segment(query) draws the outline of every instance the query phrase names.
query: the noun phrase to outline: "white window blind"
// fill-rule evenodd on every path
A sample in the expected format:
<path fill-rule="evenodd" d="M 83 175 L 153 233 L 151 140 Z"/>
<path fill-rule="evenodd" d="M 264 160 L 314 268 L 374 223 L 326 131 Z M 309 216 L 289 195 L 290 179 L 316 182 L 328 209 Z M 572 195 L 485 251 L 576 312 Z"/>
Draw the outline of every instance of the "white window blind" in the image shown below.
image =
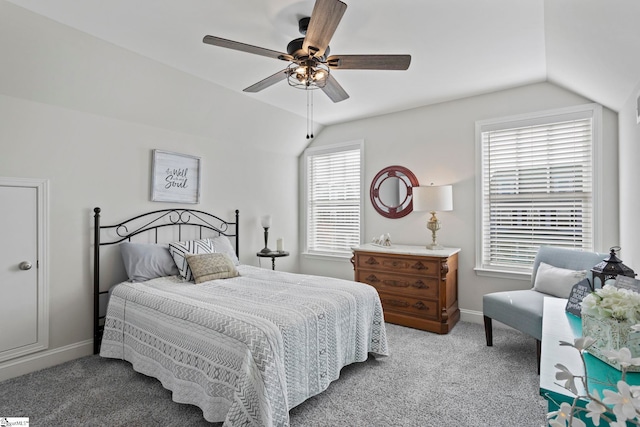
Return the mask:
<path fill-rule="evenodd" d="M 350 256 L 352 247 L 360 244 L 361 192 L 361 150 L 358 144 L 356 149 L 351 145 L 337 150 L 313 152 L 307 154 L 307 253 Z"/>
<path fill-rule="evenodd" d="M 481 133 L 482 164 L 481 263 L 480 268 L 510 271 L 530 271 L 539 246 L 546 245 L 587 250 L 593 250 L 594 221 L 593 216 L 593 112 L 589 110 L 576 114 L 563 115 L 533 119 L 528 124 L 515 127 L 501 125 L 487 126 Z"/>

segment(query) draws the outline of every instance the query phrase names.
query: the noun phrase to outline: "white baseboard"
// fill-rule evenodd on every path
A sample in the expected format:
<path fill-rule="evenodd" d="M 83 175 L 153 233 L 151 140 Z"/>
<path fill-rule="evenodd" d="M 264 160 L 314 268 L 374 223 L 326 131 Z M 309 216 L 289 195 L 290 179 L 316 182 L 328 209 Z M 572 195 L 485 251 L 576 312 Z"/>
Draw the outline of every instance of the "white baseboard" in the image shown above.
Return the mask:
<path fill-rule="evenodd" d="M 483 312 L 472 310 L 464 309 L 460 309 L 461 318 L 459 319 L 462 321 L 483 324 L 484 320 L 483 319 Z"/>
<path fill-rule="evenodd" d="M 93 354 L 93 339 L 91 339 L 62 347 L 33 354 L 12 360 L 0 363 L 0 381 L 2 381 L 32 372 L 53 366 L 82 357 Z"/>

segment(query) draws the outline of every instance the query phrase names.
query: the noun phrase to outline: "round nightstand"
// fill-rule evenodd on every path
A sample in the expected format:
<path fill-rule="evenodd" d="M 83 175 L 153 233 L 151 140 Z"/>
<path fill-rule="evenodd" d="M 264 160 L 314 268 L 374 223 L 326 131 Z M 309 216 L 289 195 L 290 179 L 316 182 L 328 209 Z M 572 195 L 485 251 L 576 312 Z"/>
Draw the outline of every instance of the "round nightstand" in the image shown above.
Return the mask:
<path fill-rule="evenodd" d="M 272 270 L 275 270 L 275 258 L 281 257 L 285 257 L 290 255 L 289 252 L 283 251 L 273 251 L 269 252 L 258 252 L 255 254 L 259 257 L 267 257 L 272 259 Z"/>

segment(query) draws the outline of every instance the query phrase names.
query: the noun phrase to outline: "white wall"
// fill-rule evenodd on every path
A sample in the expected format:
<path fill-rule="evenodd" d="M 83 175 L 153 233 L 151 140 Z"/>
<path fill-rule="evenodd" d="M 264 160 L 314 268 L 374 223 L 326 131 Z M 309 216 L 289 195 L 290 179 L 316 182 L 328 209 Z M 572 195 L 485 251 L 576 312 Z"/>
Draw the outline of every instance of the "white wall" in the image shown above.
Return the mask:
<path fill-rule="evenodd" d="M 640 126 L 636 119 L 636 101 L 640 93 L 640 81 L 629 97 L 623 108 L 619 111 L 620 137 L 620 146 L 619 150 L 620 158 L 619 170 L 620 190 L 620 227 L 621 231 L 620 242 L 621 249 L 620 257 L 625 265 L 640 273 L 640 218 L 640 193 L 637 186 L 640 181 Z"/>
<path fill-rule="evenodd" d="M 248 97 L 203 81 L 109 44 L 0 0 L 0 50 L 3 64 L 0 68 L 0 176 L 45 178 L 50 180 L 50 350 L 35 356 L 0 364 L 0 380 L 15 375 L 89 353 L 92 334 L 91 220 L 93 207 L 101 206 L 103 224 L 119 221 L 149 210 L 176 206 L 169 203 L 153 203 L 149 197 L 152 149 L 162 149 L 202 157 L 202 202 L 196 207 L 233 220 L 234 209 L 240 209 L 241 227 L 240 257 L 243 263 L 258 265 L 256 253 L 264 244 L 259 219 L 265 213 L 272 214 L 271 243 L 275 247 L 275 238 L 283 237 L 292 256 L 276 260 L 278 269 L 297 271 L 297 157 L 305 145 L 305 119 L 252 100 Z M 263 260 L 262 265 L 270 268 L 270 262 Z"/>
<path fill-rule="evenodd" d="M 317 135 L 313 145 L 327 144 L 358 139 L 365 140 L 365 188 L 364 237 L 367 242 L 374 236 L 389 232 L 394 243 L 423 245 L 431 240 L 430 232 L 426 229 L 427 213 L 413 213 L 401 219 L 387 219 L 376 213 L 369 200 L 369 186 L 376 173 L 384 167 L 397 164 L 409 168 L 423 185 L 453 184 L 454 210 L 437 214 L 443 225 L 438 234 L 438 240 L 442 245 L 462 248 L 459 258 L 459 303 L 465 320 L 481 321 L 482 295 L 489 292 L 511 289 L 524 289 L 530 287 L 530 282 L 480 277 L 474 273 L 476 228 L 475 223 L 475 121 L 582 104 L 591 101 L 548 83 L 540 83 L 460 100 L 418 108 L 398 113 L 327 127 Z M 608 191 L 604 201 L 604 216 L 601 220 L 604 224 L 603 240 L 597 251 L 619 244 L 618 232 L 617 161 L 617 115 L 604 108 L 603 160 L 605 175 L 603 186 Z M 303 272 L 353 279 L 352 265 L 346 260 L 340 262 L 301 257 L 300 264 Z"/>

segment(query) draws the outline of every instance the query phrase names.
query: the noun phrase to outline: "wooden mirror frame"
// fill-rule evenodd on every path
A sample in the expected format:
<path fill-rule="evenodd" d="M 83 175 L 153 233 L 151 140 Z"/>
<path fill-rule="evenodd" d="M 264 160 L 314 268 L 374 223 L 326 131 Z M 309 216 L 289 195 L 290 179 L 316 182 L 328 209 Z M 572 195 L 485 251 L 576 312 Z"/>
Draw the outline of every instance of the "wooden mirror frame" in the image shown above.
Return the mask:
<path fill-rule="evenodd" d="M 401 166 L 395 165 L 384 168 L 376 175 L 372 181 L 370 189 L 370 198 L 373 206 L 378 213 L 384 217 L 394 219 L 403 217 L 409 214 L 413 209 L 413 195 L 412 188 L 420 185 L 413 173 L 408 169 Z M 387 179 L 393 177 L 399 178 L 406 186 L 406 194 L 405 199 L 400 202 L 398 206 L 388 206 L 381 200 L 379 192 L 381 184 Z"/>

